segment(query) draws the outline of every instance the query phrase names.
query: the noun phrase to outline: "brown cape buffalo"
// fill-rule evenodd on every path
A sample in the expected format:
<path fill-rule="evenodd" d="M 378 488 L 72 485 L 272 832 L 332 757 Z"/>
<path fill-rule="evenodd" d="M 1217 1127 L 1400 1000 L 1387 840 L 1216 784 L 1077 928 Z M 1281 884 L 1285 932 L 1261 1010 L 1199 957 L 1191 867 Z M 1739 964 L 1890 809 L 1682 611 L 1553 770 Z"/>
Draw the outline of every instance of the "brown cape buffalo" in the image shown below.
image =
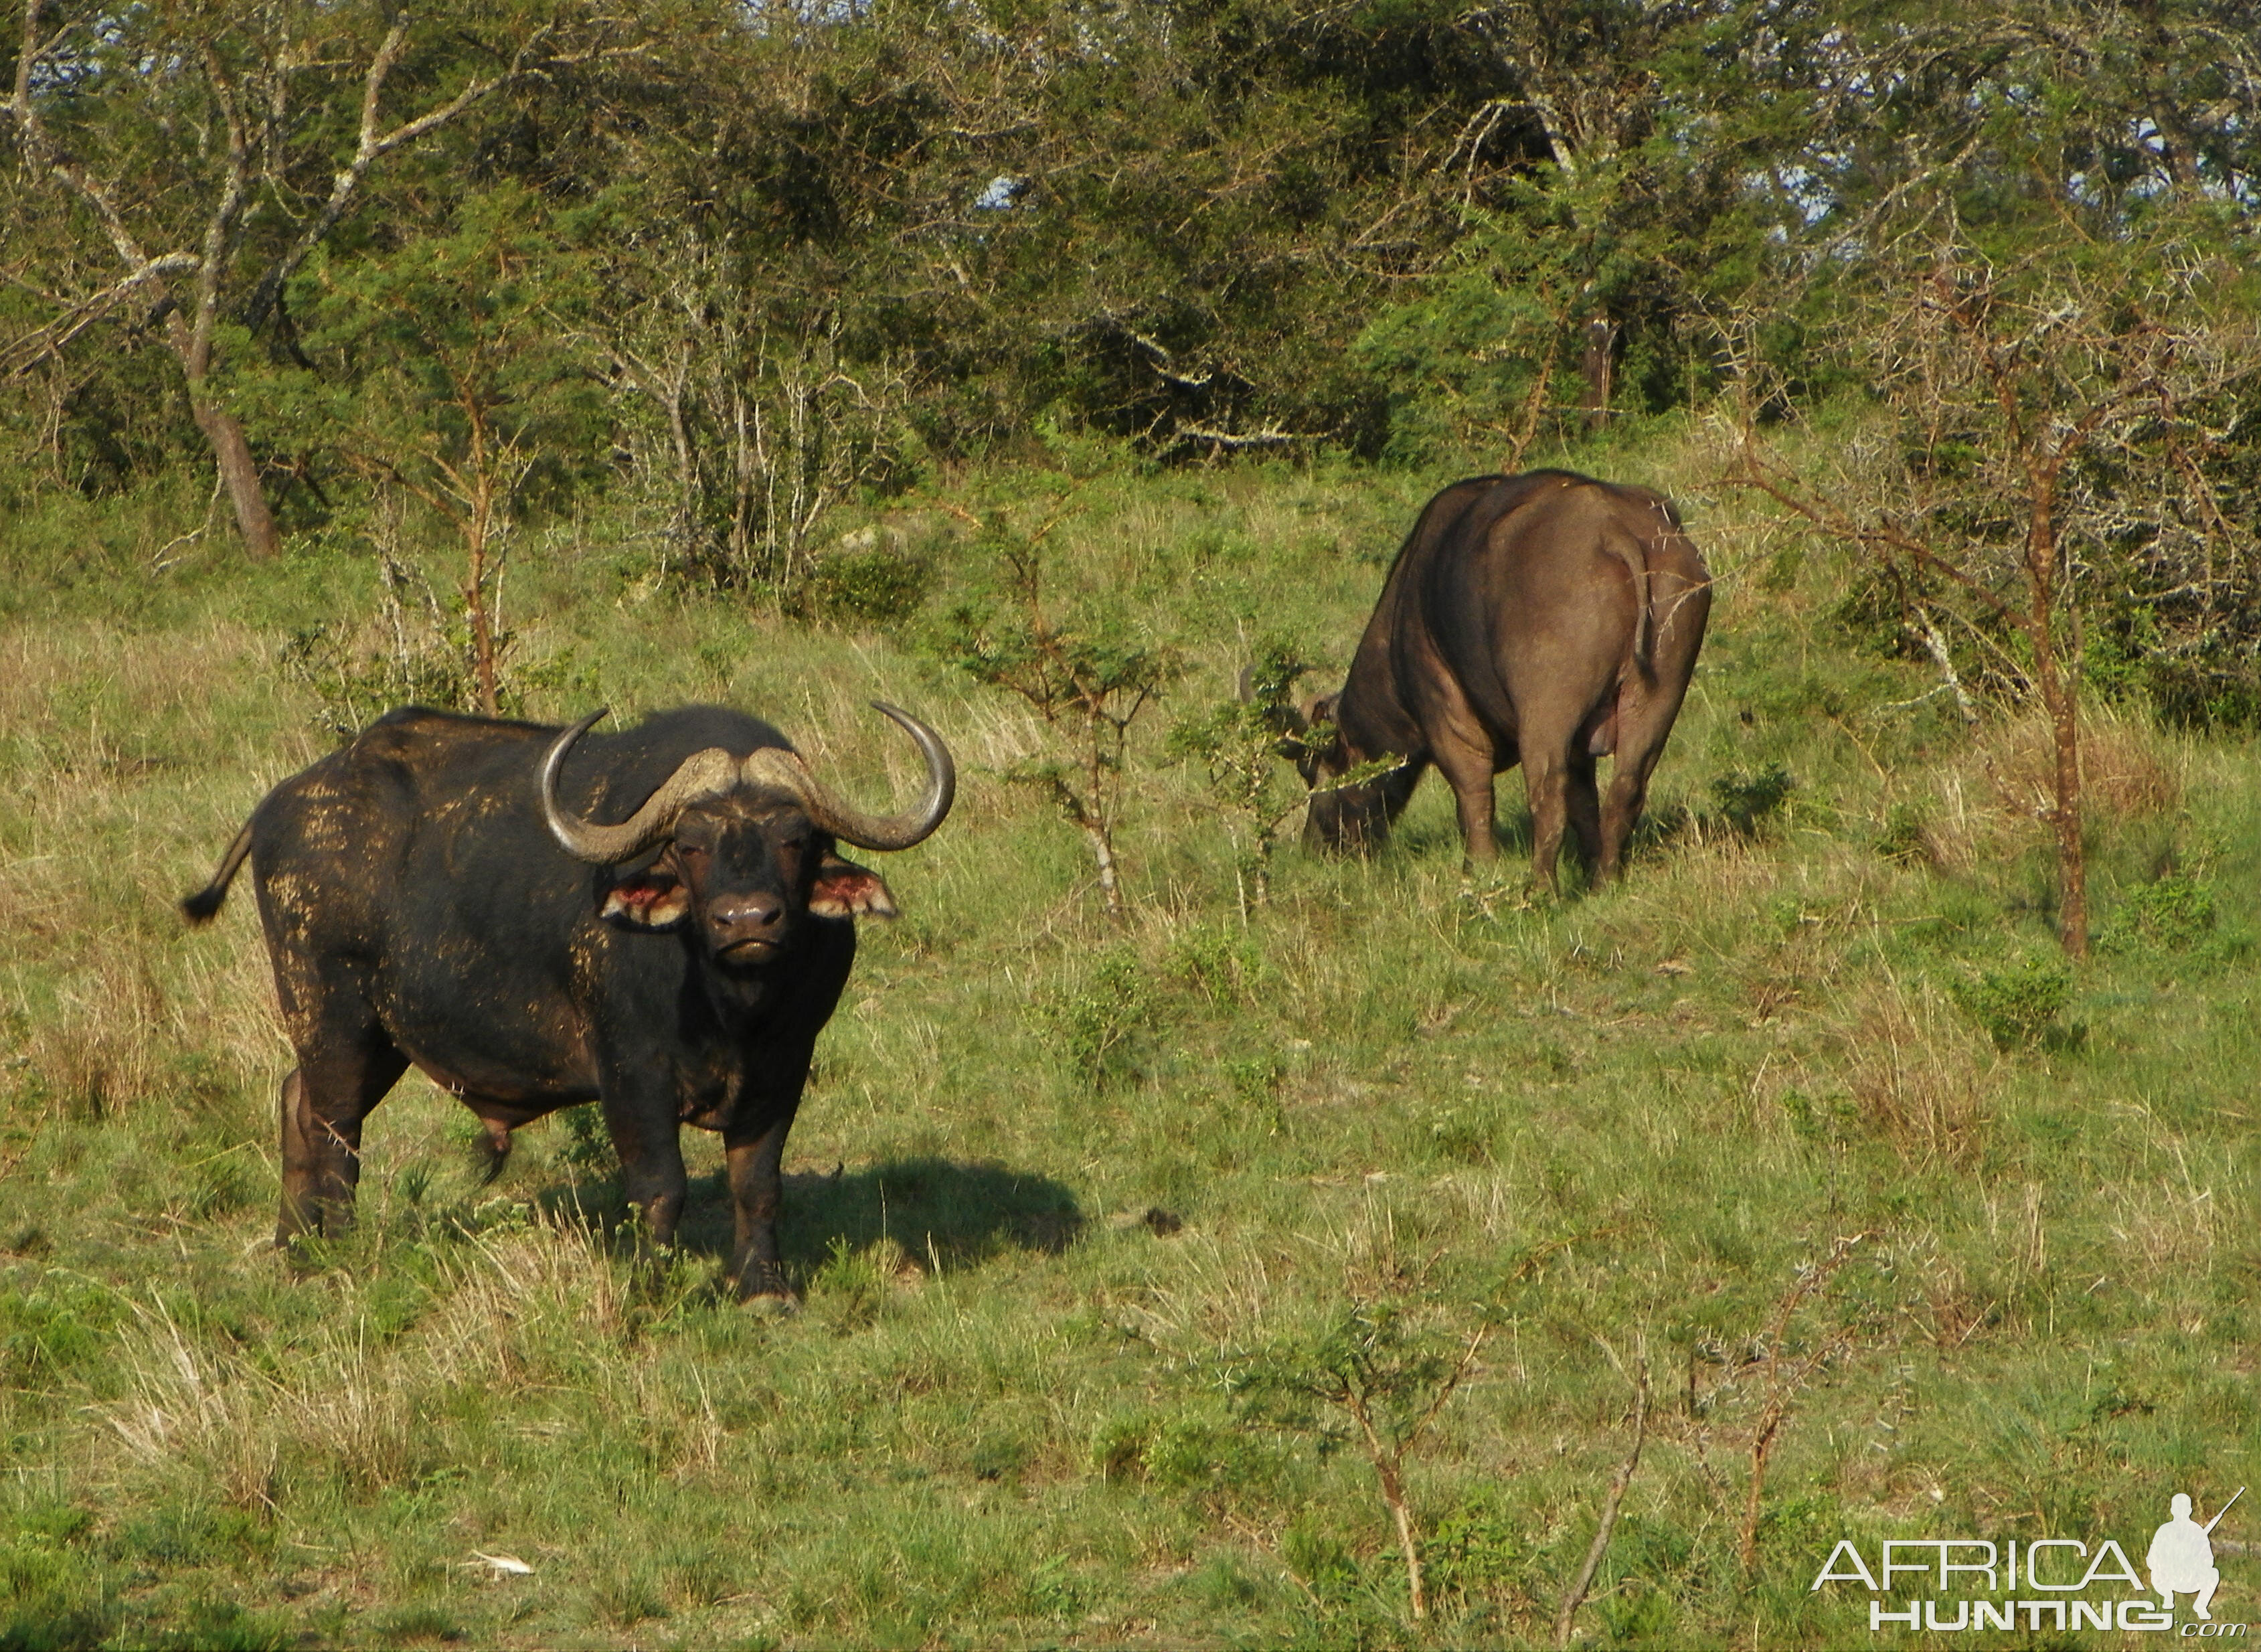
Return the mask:
<path fill-rule="evenodd" d="M 786 1295 L 775 1235 L 782 1156 L 815 1044 L 844 987 L 856 948 L 855 915 L 893 916 L 892 896 L 877 874 L 838 858 L 836 841 L 882 851 L 908 848 L 938 827 L 952 802 L 955 768 L 941 738 L 906 713 L 879 706 L 918 743 L 928 766 L 925 796 L 903 815 L 869 815 L 829 792 L 771 725 L 719 707 L 685 707 L 614 735 L 590 735 L 598 715 L 564 729 L 410 707 L 386 715 L 345 747 L 277 786 L 257 807 L 208 886 L 183 902 L 192 923 L 210 920 L 248 855 L 284 1017 L 298 1059 L 282 1092 L 282 1243 L 350 1219 L 363 1120 L 413 1062 L 484 1122 L 497 1168 L 515 1127 L 569 1104 L 598 1100 L 622 1165 L 625 1190 L 660 1243 L 672 1241 L 687 1190 L 678 1128 L 685 1123 L 722 1133 L 737 1228 L 729 1276 L 741 1295 Z"/>
<path fill-rule="evenodd" d="M 1711 593 L 1709 572 L 1669 503 L 1654 492 L 1556 470 L 1461 480 L 1426 505 L 1396 560 L 1342 689 L 1289 715 L 1296 731 L 1331 723 L 1332 738 L 1297 750 L 1305 780 L 1317 786 L 1307 810 L 1306 841 L 1326 849 L 1364 846 L 1383 837 L 1432 763 L 1454 787 L 1467 856 L 1474 863 L 1493 859 L 1493 775 L 1521 762 L 1533 818 L 1533 876 L 1551 888 L 1566 821 L 1597 882 L 1615 878 L 1654 765 L 1684 696 L 1706 625 Z M 1392 757 L 1399 766 L 1360 786 L 1329 785 L 1356 767 Z M 1597 794 L 1596 758 L 1616 756 L 1606 801 Z"/>

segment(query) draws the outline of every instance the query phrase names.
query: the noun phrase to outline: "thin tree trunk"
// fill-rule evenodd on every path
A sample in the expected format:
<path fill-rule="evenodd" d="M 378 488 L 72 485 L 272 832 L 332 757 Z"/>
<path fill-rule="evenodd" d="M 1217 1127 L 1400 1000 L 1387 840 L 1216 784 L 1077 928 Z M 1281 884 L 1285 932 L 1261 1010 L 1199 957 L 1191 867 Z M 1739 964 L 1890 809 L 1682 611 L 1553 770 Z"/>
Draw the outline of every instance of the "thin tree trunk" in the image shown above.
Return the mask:
<path fill-rule="evenodd" d="M 1605 316 L 1597 313 L 1585 323 L 1582 366 L 1584 387 L 1582 401 L 1583 427 L 1590 432 L 1601 428 L 1607 423 L 1611 393 L 1613 329 Z"/>
<path fill-rule="evenodd" d="M 1083 829 L 1091 844 L 1097 867 L 1098 876 L 1106 909 L 1111 921 L 1119 926 L 1128 921 L 1120 888 L 1116 859 L 1109 836 L 1104 826 L 1095 820 L 1086 818 Z"/>
<path fill-rule="evenodd" d="M 1633 1441 L 1628 1455 L 1612 1479 L 1595 1533 L 1581 1567 L 1559 1607 L 1555 1627 L 1555 1644 L 1558 1648 L 1568 1647 L 1577 1611 L 1583 1603 L 1612 1537 L 1626 1491 L 1638 1466 L 1645 1440 L 1649 1390 L 1645 1344 L 1640 1352 L 1633 1419 Z"/>
<path fill-rule="evenodd" d="M 2066 953 L 2078 960 L 2089 955 L 2078 729 L 2078 685 L 2071 673 L 2074 664 L 2059 659 L 2053 624 L 2056 546 L 2053 514 L 2054 473 L 2042 478 L 2036 489 L 2028 552 L 2032 604 L 2029 628 L 2035 656 L 2036 682 L 2052 727 L 2054 754 L 2052 824 L 2056 839 L 2061 881 L 2060 937 Z"/>
<path fill-rule="evenodd" d="M 678 475 L 678 495 L 674 538 L 683 567 L 689 568 L 695 563 L 697 546 L 697 462 L 685 415 L 684 384 L 680 377 L 671 387 L 666 404 L 671 442 Z"/>
<path fill-rule="evenodd" d="M 1425 1575 L 1419 1557 L 1418 1534 L 1403 1492 L 1397 1465 L 1382 1453 L 1377 1441 L 1375 1453 L 1375 1463 L 1386 1502 L 1391 1512 L 1408 1577 L 1411 1616 L 1417 1620 L 1425 1620 L 1427 1613 Z"/>
<path fill-rule="evenodd" d="M 221 482 L 228 492 L 248 559 L 257 562 L 268 561 L 280 553 L 280 536 L 262 487 L 257 464 L 240 422 L 216 403 L 202 399 L 192 383 L 192 413 L 213 453 Z"/>
<path fill-rule="evenodd" d="M 486 571 L 484 549 L 484 522 L 475 521 L 470 550 L 470 577 L 465 588 L 466 605 L 472 632 L 474 663 L 481 714 L 492 717 L 499 715 L 494 638 L 485 600 Z"/>
<path fill-rule="evenodd" d="M 2085 959 L 2089 951 L 2077 696 L 2073 684 L 2056 670 L 2053 648 L 2037 649 L 2037 659 L 2046 650 L 2051 657 L 2050 666 L 2042 671 L 2044 701 L 2051 720 L 2054 751 L 2054 805 L 2051 812 L 2063 884 L 2059 928 L 2065 952 L 2075 959 Z"/>

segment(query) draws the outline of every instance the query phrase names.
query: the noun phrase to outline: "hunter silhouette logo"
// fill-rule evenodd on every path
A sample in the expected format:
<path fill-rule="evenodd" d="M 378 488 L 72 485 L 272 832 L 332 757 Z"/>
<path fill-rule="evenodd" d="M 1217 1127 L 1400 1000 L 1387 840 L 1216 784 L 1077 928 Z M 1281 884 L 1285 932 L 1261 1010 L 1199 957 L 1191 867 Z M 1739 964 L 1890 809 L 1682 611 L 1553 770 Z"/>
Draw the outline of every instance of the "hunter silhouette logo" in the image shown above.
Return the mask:
<path fill-rule="evenodd" d="M 1855 1540 L 1840 1539 L 1810 1588 L 1858 1584 L 1869 1592 L 1869 1627 L 1872 1634 L 1892 1628 L 1935 1634 L 1979 1630 L 2167 1632 L 2180 1639 L 2246 1638 L 2251 1625 L 2214 1621 L 2211 1606 L 2222 1578 L 2214 1563 L 2212 1533 L 2246 1490 L 2242 1486 L 2206 1523 L 2193 1519 L 2193 1497 L 2178 1492 L 2171 1498 L 2171 1518 L 2154 1530 L 2140 1573 L 2128 1550 L 2115 1540 L 2056 1536 L 2004 1540 L 1945 1536 L 1883 1540 L 1872 1565 Z M 2193 1619 L 2177 1624 L 2177 1596 L 2190 1595 Z"/>
<path fill-rule="evenodd" d="M 2214 1562 L 2210 1534 L 2245 1490 L 2243 1486 L 2203 1527 L 2192 1519 L 2193 1498 L 2179 1492 L 2171 1499 L 2171 1519 L 2157 1528 L 2145 1558 L 2153 1589 L 2165 1611 L 2173 1612 L 2177 1593 L 2193 1593 L 2193 1611 L 2200 1620 L 2211 1620 L 2210 1603 L 2220 1583 L 2220 1574 Z"/>

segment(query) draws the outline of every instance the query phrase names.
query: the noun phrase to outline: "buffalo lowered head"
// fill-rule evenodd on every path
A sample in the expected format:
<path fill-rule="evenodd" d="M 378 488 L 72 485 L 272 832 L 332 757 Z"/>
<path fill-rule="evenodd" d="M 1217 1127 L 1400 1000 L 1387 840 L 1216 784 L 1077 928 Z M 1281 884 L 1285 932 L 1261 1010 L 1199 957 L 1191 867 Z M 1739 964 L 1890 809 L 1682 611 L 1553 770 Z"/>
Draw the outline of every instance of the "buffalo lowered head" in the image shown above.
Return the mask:
<path fill-rule="evenodd" d="M 1360 850 L 1381 841 L 1403 798 L 1393 794 L 1389 783 L 1394 770 L 1374 775 L 1375 765 L 1353 748 L 1336 721 L 1340 693 L 1317 694 L 1297 705 L 1283 697 L 1275 703 L 1267 700 L 1268 719 L 1280 736 L 1274 750 L 1294 763 L 1311 794 L 1307 805 L 1303 838 L 1307 847 L 1333 852 Z M 1258 703 L 1252 671 L 1243 670 L 1239 692 L 1244 702 Z M 1295 664 L 1294 675 L 1312 668 Z M 1357 770 L 1361 778 L 1346 780 Z"/>
<path fill-rule="evenodd" d="M 946 816 L 954 797 L 954 764 L 935 731 L 894 707 L 873 703 L 918 743 L 929 771 L 925 795 L 904 815 L 865 815 L 831 794 L 788 749 L 765 747 L 742 758 L 716 747 L 686 758 L 626 822 L 608 826 L 579 818 L 563 807 L 556 792 L 566 754 L 605 713 L 600 709 L 558 736 L 545 757 L 539 777 L 543 813 L 552 835 L 570 856 L 589 865 L 617 868 L 659 850 L 650 863 L 619 876 L 604 898 L 600 916 L 619 927 L 652 930 L 691 929 L 711 957 L 729 966 L 759 966 L 784 951 L 801 917 L 894 916 L 896 907 L 879 875 L 838 857 L 836 843 L 883 851 L 908 848 L 929 836 Z"/>

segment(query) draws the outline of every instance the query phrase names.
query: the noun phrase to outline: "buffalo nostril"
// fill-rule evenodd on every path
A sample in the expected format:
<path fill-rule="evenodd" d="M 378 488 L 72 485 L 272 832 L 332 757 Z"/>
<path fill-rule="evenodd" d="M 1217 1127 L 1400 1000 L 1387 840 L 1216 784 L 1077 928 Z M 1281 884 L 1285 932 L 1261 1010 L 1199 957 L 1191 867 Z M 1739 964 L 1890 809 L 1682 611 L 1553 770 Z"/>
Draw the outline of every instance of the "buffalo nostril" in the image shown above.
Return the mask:
<path fill-rule="evenodd" d="M 760 931 L 776 928 L 784 916 L 783 903 L 772 898 L 743 900 L 710 909 L 710 920 L 717 930 L 726 931 Z"/>

